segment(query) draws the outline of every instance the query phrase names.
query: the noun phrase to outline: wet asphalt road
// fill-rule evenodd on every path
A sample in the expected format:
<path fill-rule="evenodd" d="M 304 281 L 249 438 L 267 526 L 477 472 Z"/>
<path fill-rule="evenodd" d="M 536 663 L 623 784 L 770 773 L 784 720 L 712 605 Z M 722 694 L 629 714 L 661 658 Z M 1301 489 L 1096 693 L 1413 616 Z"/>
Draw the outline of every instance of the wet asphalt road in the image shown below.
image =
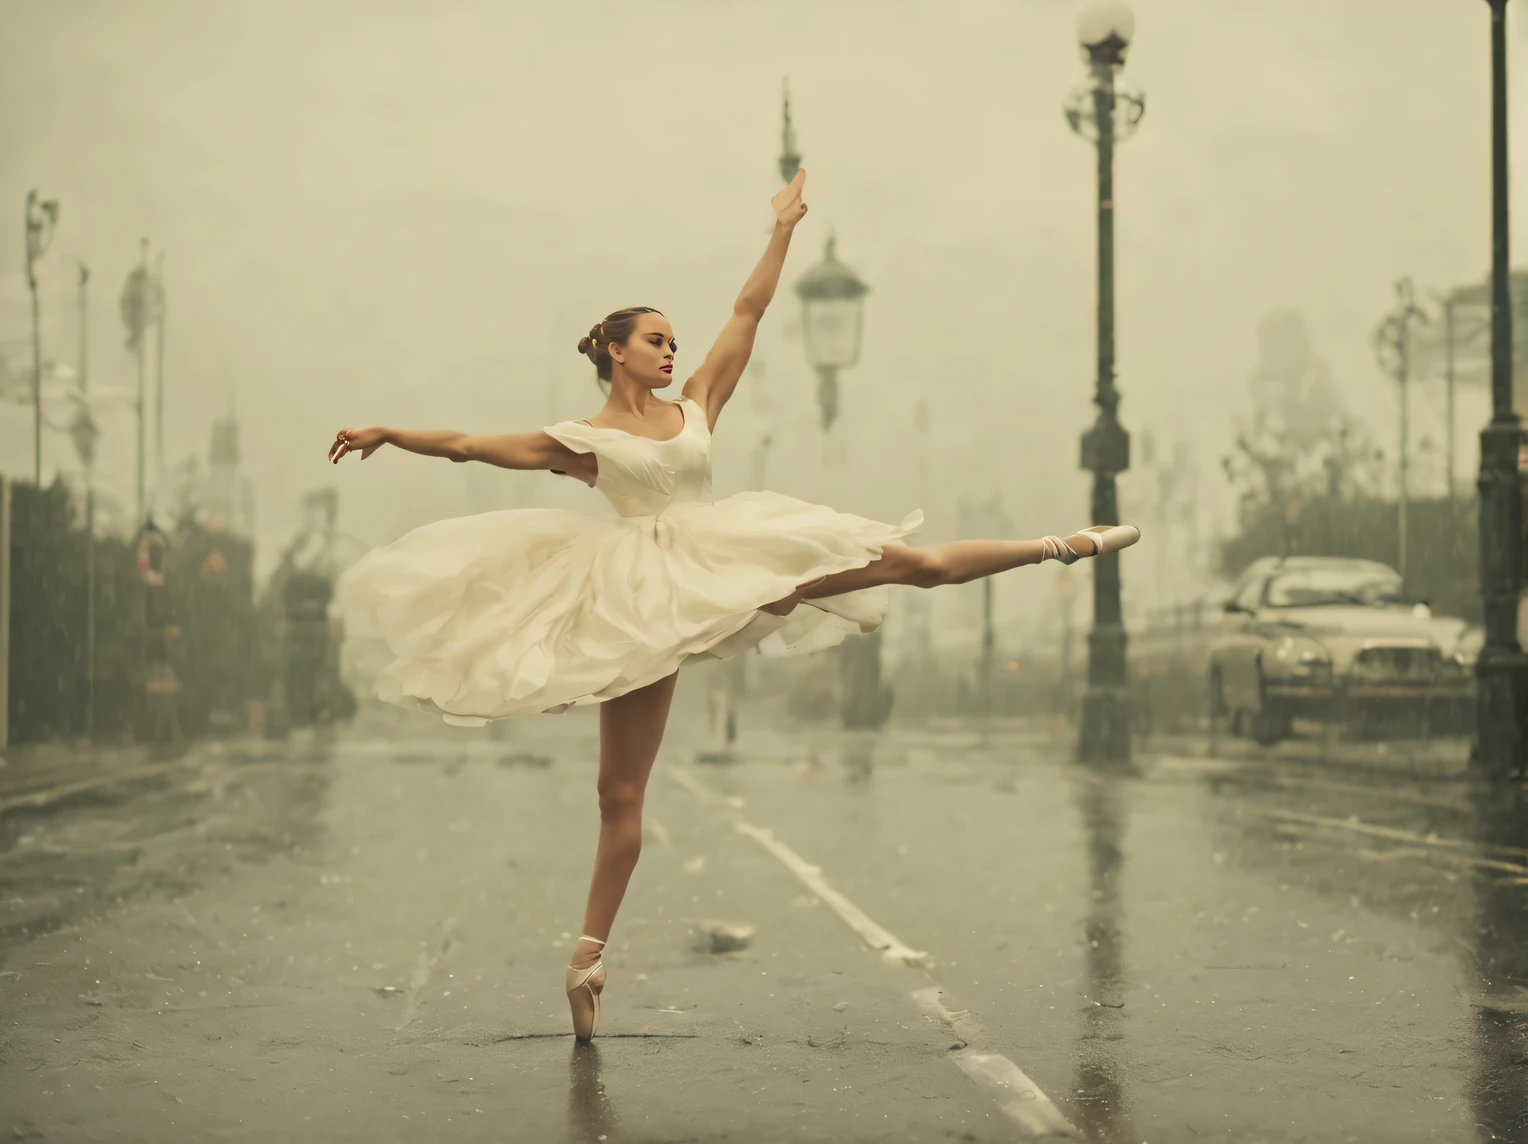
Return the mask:
<path fill-rule="evenodd" d="M 477 732 L 366 730 L 276 749 L 201 748 L 140 782 L 88 788 L 43 806 L 7 802 L 0 826 L 0 1130 L 36 1140 L 1021 1140 L 1049 1134 L 1116 1142 L 1528 1140 L 1528 808 L 1516 793 L 1374 767 L 1346 769 L 1307 761 L 1145 756 L 1138 777 L 1104 777 L 1069 764 L 1066 744 L 1014 726 L 895 729 L 881 736 L 757 729 L 746 715 L 734 762 L 698 763 L 699 714 L 682 703 L 650 789 L 644 852 L 608 949 L 602 1027 L 592 1047 L 574 1046 L 560 979 L 580 918 L 596 830 L 593 718 L 580 715 L 521 720 L 499 741 Z M 716 922 L 755 927 L 746 948 L 711 953 L 705 933 Z"/>

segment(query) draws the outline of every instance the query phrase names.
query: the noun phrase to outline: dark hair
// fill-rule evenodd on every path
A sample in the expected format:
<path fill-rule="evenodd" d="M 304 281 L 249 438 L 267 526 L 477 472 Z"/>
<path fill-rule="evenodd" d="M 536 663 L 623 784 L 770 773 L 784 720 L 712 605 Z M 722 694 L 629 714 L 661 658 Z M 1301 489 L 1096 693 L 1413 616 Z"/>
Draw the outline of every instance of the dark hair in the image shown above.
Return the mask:
<path fill-rule="evenodd" d="M 610 314 L 590 329 L 589 335 L 580 340 L 577 347 L 578 353 L 587 357 L 595 364 L 598 378 L 604 381 L 611 381 L 612 363 L 608 348 L 611 343 L 624 345 L 633 332 L 641 315 L 650 313 L 661 315 L 661 311 L 651 307 L 640 306 L 621 309 Z"/>

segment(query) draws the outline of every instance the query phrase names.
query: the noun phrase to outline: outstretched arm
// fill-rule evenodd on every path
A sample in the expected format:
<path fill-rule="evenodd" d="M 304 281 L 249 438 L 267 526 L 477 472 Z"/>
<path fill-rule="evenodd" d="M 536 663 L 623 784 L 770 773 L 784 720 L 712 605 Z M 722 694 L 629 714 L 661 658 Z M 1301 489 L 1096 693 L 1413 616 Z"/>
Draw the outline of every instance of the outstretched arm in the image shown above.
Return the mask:
<path fill-rule="evenodd" d="M 530 470 L 545 469 L 567 474 L 592 485 L 597 472 L 594 454 L 577 453 L 543 431 L 515 434 L 473 435 L 451 430 L 406 430 L 372 427 L 340 430 L 329 450 L 329 458 L 334 464 L 349 453 L 358 452 L 363 460 L 386 443 L 425 456 L 443 457 L 456 462 L 479 461 L 510 469 Z"/>
<path fill-rule="evenodd" d="M 776 224 L 765 253 L 745 284 L 735 303 L 733 312 L 701 365 L 685 384 L 683 392 L 706 410 L 709 425 L 713 427 L 722 409 L 734 391 L 751 354 L 758 325 L 775 292 L 795 225 L 808 210 L 802 198 L 806 171 L 800 170 L 788 185 L 775 195 L 772 202 L 776 217 Z"/>

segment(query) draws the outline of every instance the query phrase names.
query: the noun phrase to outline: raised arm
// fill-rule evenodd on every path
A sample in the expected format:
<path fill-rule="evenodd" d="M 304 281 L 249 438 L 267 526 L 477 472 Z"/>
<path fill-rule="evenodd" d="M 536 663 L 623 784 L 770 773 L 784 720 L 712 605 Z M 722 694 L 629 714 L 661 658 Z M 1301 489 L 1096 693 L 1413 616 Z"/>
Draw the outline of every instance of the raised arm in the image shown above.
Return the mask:
<path fill-rule="evenodd" d="M 777 221 L 765 253 L 747 280 L 734 305 L 733 312 L 703 362 L 685 384 L 682 392 L 706 410 L 709 425 L 713 428 L 721 411 L 734 391 L 751 354 L 758 325 L 775 292 L 794 228 L 808 209 L 802 198 L 806 171 L 800 169 L 791 182 L 771 199 Z"/>
<path fill-rule="evenodd" d="M 473 435 L 451 430 L 404 430 L 381 427 L 339 430 L 329 452 L 329 459 L 335 464 L 348 453 L 357 452 L 364 460 L 385 443 L 421 455 L 446 458 L 455 462 L 478 461 L 510 469 L 529 470 L 548 470 L 573 476 L 592 486 L 597 475 L 597 463 L 592 453 L 577 453 L 543 431 L 495 435 Z"/>

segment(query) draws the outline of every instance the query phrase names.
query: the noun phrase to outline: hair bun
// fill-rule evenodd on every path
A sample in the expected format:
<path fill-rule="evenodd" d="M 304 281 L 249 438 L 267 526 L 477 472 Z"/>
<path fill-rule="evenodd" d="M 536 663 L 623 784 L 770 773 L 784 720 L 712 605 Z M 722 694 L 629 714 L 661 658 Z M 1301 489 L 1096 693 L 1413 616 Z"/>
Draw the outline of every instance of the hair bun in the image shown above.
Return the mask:
<path fill-rule="evenodd" d="M 586 336 L 580 339 L 577 348 L 579 354 L 587 356 L 593 347 L 590 338 Z"/>

